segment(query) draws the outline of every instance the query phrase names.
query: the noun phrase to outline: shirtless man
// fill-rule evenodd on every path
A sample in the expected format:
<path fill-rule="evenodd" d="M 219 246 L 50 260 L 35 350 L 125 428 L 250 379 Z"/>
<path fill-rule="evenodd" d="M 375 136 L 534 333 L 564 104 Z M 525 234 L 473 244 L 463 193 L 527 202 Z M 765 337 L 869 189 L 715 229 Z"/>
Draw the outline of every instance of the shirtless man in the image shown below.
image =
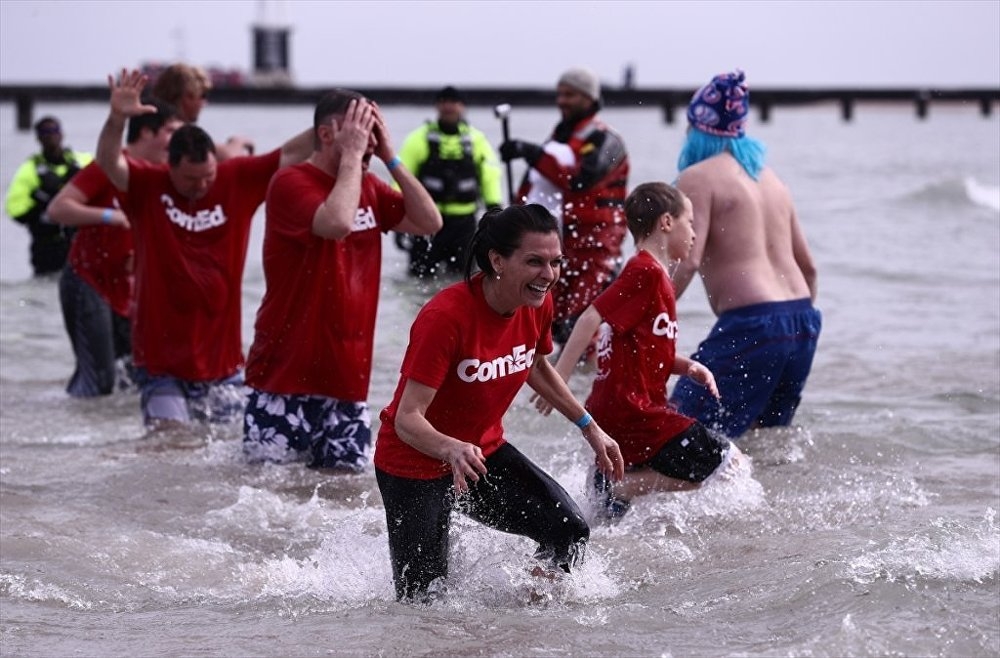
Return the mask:
<path fill-rule="evenodd" d="M 745 123 L 749 108 L 749 93 L 742 71 L 717 76 L 695 94 L 688 108 L 689 132 L 677 164 L 680 174 L 677 185 L 692 201 L 697 239 L 687 259 L 681 262 L 672 279 L 679 299 L 697 271 L 701 276 L 710 306 L 719 319 L 692 358 L 706 365 L 715 375 L 721 397 L 718 401 L 700 384 L 684 376 L 678 383 L 671 398 L 679 411 L 734 438 L 755 427 L 790 425 L 810 370 L 821 327 L 821 314 L 813 305 L 817 294 L 816 269 L 787 187 L 764 162 L 765 149 L 761 143 L 745 135 Z"/>

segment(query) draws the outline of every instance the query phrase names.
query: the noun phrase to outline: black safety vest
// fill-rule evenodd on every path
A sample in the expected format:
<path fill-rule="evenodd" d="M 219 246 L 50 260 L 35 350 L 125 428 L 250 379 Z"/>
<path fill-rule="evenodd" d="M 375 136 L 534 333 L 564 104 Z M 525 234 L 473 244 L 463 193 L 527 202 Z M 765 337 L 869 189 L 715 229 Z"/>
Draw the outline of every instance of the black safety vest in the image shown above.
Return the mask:
<path fill-rule="evenodd" d="M 63 154 L 66 171 L 60 176 L 55 169 L 58 165 L 51 165 L 40 152 L 33 156 L 36 173 L 39 179 L 39 188 L 48 195 L 51 200 L 74 175 L 80 171 L 80 167 L 73 152 L 67 149 Z"/>
<path fill-rule="evenodd" d="M 441 157 L 440 148 L 442 133 L 435 127 L 430 127 L 427 135 L 429 150 L 428 159 L 419 167 L 418 178 L 435 202 L 440 203 L 456 202 L 461 203 L 475 202 L 480 197 L 478 174 L 473 155 L 471 134 L 462 131 L 459 136 L 462 148 L 462 157 L 457 159 Z"/>

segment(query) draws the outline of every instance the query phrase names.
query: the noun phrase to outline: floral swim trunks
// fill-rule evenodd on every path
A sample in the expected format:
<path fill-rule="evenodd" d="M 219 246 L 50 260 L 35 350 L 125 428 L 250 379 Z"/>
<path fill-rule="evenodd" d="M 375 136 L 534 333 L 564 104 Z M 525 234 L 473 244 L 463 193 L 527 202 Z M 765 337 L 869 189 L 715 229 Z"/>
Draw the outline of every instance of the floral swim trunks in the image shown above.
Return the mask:
<path fill-rule="evenodd" d="M 274 394 L 251 389 L 245 410 L 243 449 L 248 460 L 252 462 L 266 461 L 279 463 L 306 460 L 310 467 L 362 472 L 368 463 L 368 449 L 371 443 L 371 418 L 367 402 L 343 401 L 323 396 Z"/>

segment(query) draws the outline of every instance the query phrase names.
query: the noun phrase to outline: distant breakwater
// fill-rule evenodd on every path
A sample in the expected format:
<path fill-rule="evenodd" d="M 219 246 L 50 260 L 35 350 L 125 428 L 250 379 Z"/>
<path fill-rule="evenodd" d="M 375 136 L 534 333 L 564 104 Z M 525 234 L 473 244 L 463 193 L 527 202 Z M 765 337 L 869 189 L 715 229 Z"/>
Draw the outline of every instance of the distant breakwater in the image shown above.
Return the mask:
<path fill-rule="evenodd" d="M 927 118 L 932 103 L 966 104 L 977 108 L 984 119 L 992 114 L 994 104 L 1000 103 L 1000 88 L 867 87 L 851 88 L 770 88 L 756 87 L 751 90 L 750 102 L 763 122 L 769 122 L 774 108 L 829 103 L 838 105 L 843 121 L 851 121 L 857 105 L 867 103 L 912 104 L 918 117 Z M 106 85 L 0 84 L 0 102 L 13 102 L 16 107 L 16 128 L 29 131 L 33 122 L 34 105 L 38 102 L 107 102 L 109 92 Z M 213 104 L 287 105 L 313 105 L 326 91 L 338 85 L 327 87 L 266 87 L 246 86 L 213 88 L 209 94 Z M 696 88 L 619 88 L 602 89 L 603 102 L 606 107 L 637 107 L 660 108 L 667 124 L 675 123 L 679 109 L 681 116 Z M 506 103 L 513 106 L 542 107 L 554 105 L 554 91 L 550 88 L 506 87 L 463 87 L 462 92 L 469 106 L 495 106 Z M 356 90 L 383 105 L 431 106 L 439 88 L 435 87 L 373 87 L 351 86 Z"/>

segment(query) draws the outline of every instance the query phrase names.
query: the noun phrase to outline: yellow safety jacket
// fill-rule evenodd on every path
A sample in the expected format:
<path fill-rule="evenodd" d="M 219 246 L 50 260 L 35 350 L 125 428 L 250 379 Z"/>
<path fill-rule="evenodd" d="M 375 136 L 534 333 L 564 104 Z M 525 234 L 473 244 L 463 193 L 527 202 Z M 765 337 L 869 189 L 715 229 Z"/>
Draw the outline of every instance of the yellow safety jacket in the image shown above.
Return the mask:
<path fill-rule="evenodd" d="M 400 160 L 421 182 L 431 195 L 443 215 L 471 215 L 476 213 L 480 199 L 486 207 L 501 204 L 501 174 L 496 154 L 483 133 L 464 122 L 459 123 L 458 132 L 454 134 L 443 132 L 436 121 L 429 121 L 408 135 L 398 153 Z"/>

